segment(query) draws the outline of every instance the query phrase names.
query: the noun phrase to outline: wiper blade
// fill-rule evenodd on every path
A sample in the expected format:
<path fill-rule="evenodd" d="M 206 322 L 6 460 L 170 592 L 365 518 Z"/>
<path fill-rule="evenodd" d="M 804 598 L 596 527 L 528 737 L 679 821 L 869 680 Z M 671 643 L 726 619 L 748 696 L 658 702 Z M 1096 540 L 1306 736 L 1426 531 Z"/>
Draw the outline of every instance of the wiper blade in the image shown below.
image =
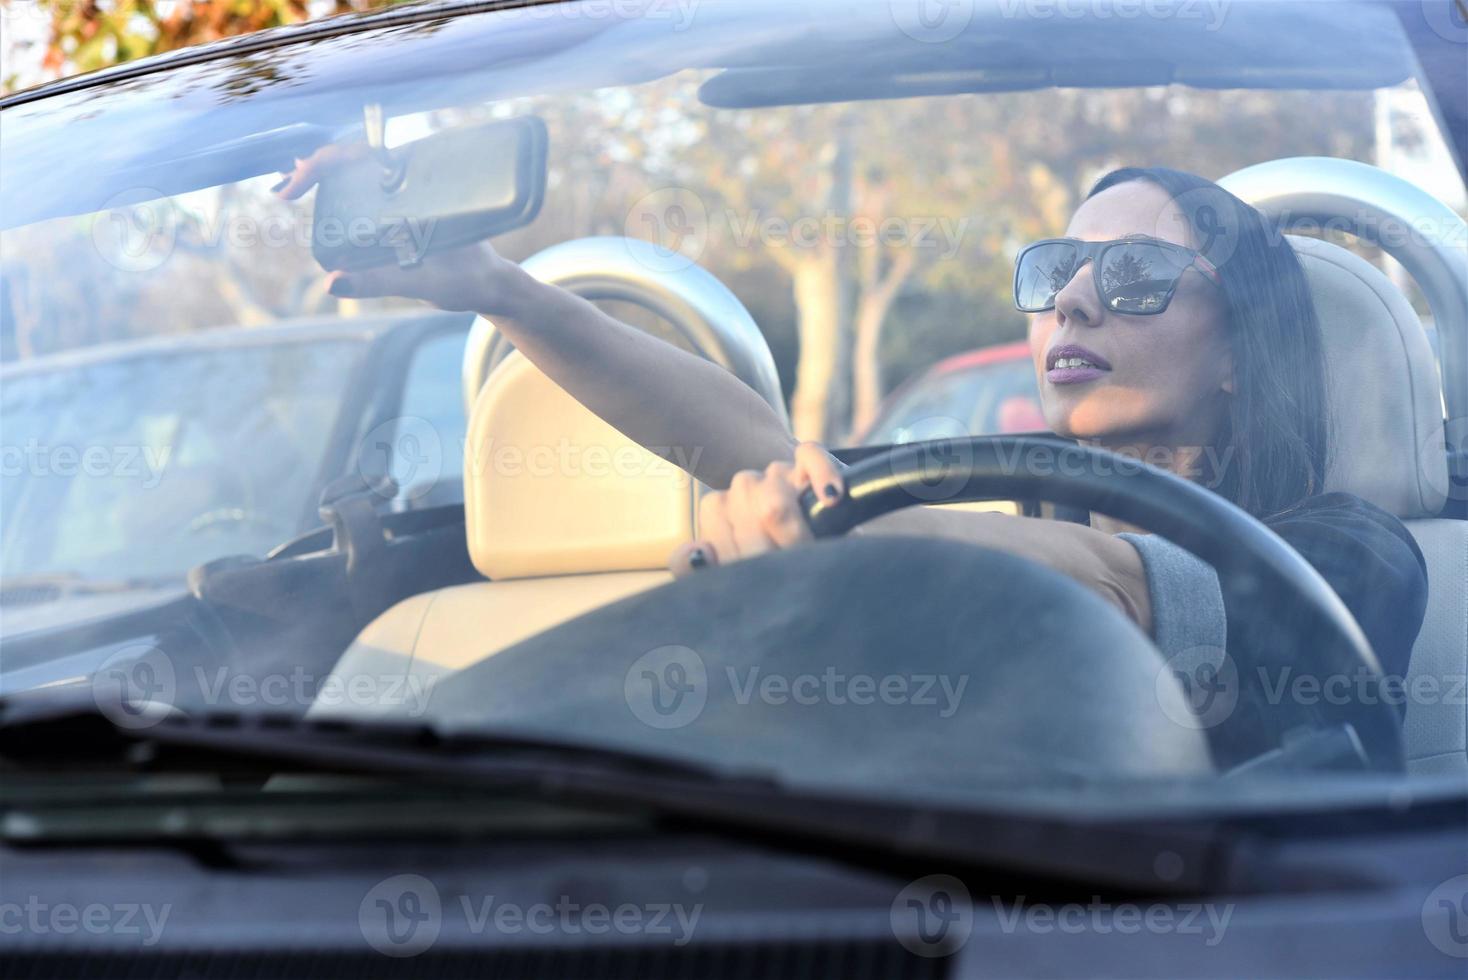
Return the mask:
<path fill-rule="evenodd" d="M 711 767 L 647 753 L 515 731 L 479 730 L 445 731 L 426 724 L 385 720 L 314 719 L 271 713 L 212 713 L 194 717 L 175 711 L 152 718 L 142 727 L 117 726 L 96 704 L 89 690 L 70 687 L 22 692 L 0 700 L 0 759 L 24 766 L 142 769 L 150 772 L 227 767 L 232 775 L 267 775 L 288 772 L 337 773 L 402 776 L 467 775 L 472 773 L 509 782 L 568 771 L 652 773 L 683 778 L 724 779 L 739 778 Z"/>
<path fill-rule="evenodd" d="M 428 727 L 381 722 L 318 721 L 255 715 L 165 719 L 143 730 L 122 730 L 80 703 L 40 705 L 35 698 L 15 697 L 0 703 L 0 761 L 50 773 L 87 767 L 141 772 L 218 772 L 230 777 L 263 777 L 292 773 L 360 775 L 383 781 L 524 793 L 553 802 L 639 813 L 696 829 L 851 864 L 910 874 L 916 866 L 949 870 L 978 869 L 994 882 L 1006 876 L 1154 893 L 1197 893 L 1215 888 L 1229 842 L 1213 822 L 1086 821 L 1066 814 L 923 804 L 785 786 L 757 773 L 736 773 L 701 764 L 513 732 L 437 732 Z M 1164 851 L 1177 855 L 1178 874 L 1160 878 L 1155 857 Z"/>

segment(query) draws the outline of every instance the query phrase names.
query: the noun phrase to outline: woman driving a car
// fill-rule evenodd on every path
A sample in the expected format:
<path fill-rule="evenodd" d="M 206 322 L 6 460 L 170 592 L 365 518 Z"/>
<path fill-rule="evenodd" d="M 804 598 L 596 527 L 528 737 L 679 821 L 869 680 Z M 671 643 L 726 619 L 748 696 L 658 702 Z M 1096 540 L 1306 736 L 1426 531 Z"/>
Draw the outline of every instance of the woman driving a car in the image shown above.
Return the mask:
<path fill-rule="evenodd" d="M 1124 168 L 1103 176 L 1076 211 L 1063 237 L 1030 244 L 1016 258 L 1015 302 L 1030 317 L 1029 340 L 1046 422 L 1056 434 L 1152 463 L 1213 490 L 1267 524 L 1320 572 L 1358 620 L 1388 676 L 1402 676 L 1425 611 L 1427 584 L 1423 555 L 1400 520 L 1356 496 L 1322 489 L 1330 445 L 1321 327 L 1295 250 L 1255 209 L 1205 178 L 1163 168 Z M 489 317 L 520 351 L 587 407 L 643 446 L 699 447 L 683 456 L 695 477 L 717 490 L 701 499 L 698 539 L 670 557 L 678 575 L 812 541 L 798 498 L 808 488 L 834 503 L 843 495 L 842 465 L 817 443 L 798 443 L 768 404 L 724 369 L 612 318 L 578 297 L 535 279 L 482 244 L 429 259 L 417 268 L 333 274 L 330 289 L 338 297 L 406 296 Z M 1214 569 L 1179 547 L 1094 513 L 1087 524 L 1029 519 L 988 512 L 912 507 L 872 520 L 857 533 L 947 537 L 1014 553 L 1066 573 L 1105 597 L 1150 634 L 1162 652 L 1269 640 L 1233 635 Z M 280 192 L 288 198 L 303 194 L 317 179 L 312 161 L 304 161 Z"/>

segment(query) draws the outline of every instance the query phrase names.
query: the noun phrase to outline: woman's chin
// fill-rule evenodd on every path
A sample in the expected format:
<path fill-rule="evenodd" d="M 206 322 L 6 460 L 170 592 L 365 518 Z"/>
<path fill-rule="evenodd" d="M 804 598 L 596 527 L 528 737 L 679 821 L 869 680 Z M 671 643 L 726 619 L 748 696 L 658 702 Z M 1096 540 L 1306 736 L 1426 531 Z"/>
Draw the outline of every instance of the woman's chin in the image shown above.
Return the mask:
<path fill-rule="evenodd" d="M 1048 427 L 1052 432 L 1061 437 L 1089 443 L 1105 444 L 1123 435 L 1130 428 L 1112 419 L 1094 417 L 1094 413 L 1081 406 L 1069 411 L 1044 412 Z"/>
<path fill-rule="evenodd" d="M 1147 403 L 1134 392 L 1114 387 L 1071 392 L 1057 387 L 1042 391 L 1042 413 L 1050 429 L 1057 435 L 1083 441 L 1105 443 L 1151 427 L 1147 422 L 1154 417 L 1153 406 Z"/>

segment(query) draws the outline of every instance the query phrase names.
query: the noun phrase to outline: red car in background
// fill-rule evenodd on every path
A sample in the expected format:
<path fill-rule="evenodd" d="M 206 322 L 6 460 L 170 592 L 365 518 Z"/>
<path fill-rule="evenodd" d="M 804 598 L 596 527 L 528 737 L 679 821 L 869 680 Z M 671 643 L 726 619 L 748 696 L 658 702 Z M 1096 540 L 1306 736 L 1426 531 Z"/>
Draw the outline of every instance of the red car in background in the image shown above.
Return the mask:
<path fill-rule="evenodd" d="M 1048 429 L 1040 410 L 1037 382 L 1027 341 L 1018 341 L 965 352 L 949 357 L 902 384 L 888 396 L 876 420 L 859 440 L 862 445 L 889 445 L 953 435 L 978 435 L 1041 431 Z"/>

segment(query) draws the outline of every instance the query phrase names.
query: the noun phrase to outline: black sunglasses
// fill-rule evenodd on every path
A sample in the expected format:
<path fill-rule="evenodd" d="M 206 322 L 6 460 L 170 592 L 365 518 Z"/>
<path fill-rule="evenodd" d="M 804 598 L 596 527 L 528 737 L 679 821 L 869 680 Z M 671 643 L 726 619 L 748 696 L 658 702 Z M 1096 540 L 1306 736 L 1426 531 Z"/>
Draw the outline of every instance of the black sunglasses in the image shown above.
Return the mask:
<path fill-rule="evenodd" d="M 1093 277 L 1099 298 L 1107 310 L 1128 315 L 1158 315 L 1167 309 L 1183 273 L 1194 267 L 1220 288 L 1222 280 L 1215 265 L 1197 251 L 1168 242 L 1135 238 L 1092 243 L 1073 239 L 1045 239 L 1026 246 L 1016 258 L 1014 282 L 1015 305 L 1021 312 L 1036 313 L 1054 308 L 1056 296 L 1089 260 L 1095 264 Z"/>

